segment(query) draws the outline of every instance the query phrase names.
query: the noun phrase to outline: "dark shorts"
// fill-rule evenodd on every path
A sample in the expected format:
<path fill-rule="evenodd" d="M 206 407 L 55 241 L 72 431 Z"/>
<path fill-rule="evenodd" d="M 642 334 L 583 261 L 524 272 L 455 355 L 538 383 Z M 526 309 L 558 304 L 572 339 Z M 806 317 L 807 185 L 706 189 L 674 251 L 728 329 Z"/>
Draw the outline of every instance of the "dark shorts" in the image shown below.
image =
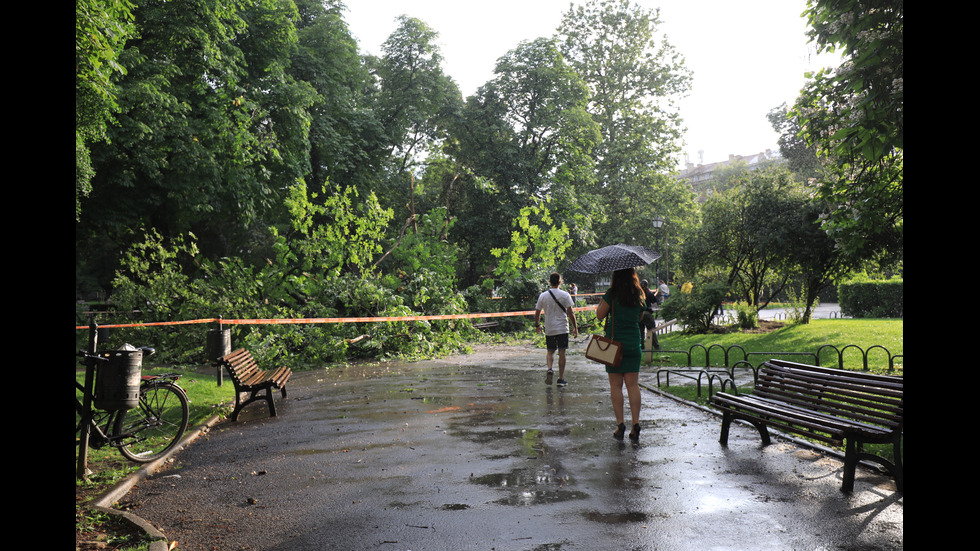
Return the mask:
<path fill-rule="evenodd" d="M 566 333 L 562 334 L 546 336 L 546 346 L 548 350 L 564 349 L 568 349 L 569 338 L 568 340 L 569 335 Z"/>
<path fill-rule="evenodd" d="M 641 324 L 647 329 L 652 329 L 656 327 L 656 323 L 654 315 L 650 312 L 644 311 L 641 318 Z"/>

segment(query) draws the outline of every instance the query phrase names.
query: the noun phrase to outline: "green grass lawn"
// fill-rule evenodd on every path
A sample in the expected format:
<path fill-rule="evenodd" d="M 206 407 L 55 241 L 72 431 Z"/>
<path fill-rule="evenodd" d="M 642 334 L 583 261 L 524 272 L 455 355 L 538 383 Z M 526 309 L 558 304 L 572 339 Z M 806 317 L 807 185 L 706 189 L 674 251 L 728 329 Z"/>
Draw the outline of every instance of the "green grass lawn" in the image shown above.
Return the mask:
<path fill-rule="evenodd" d="M 142 551 L 148 548 L 148 543 L 140 532 L 133 530 L 127 523 L 120 523 L 116 518 L 87 508 L 91 501 L 128 475 L 139 469 L 139 465 L 124 458 L 116 449 L 108 446 L 98 450 L 90 449 L 87 462 L 90 474 L 85 480 L 76 478 L 76 542 L 98 540 L 108 548 Z M 226 380 L 219 388 L 214 371 L 159 367 L 155 368 L 145 367 L 143 374 L 181 373 L 181 377 L 178 383 L 187 393 L 189 404 L 188 431 L 199 426 L 216 414 L 227 415 L 231 410 L 230 405 L 234 399 L 234 385 Z M 76 371 L 76 379 L 84 384 L 84 371 Z M 76 441 L 76 464 L 78 455 L 78 441 Z"/>

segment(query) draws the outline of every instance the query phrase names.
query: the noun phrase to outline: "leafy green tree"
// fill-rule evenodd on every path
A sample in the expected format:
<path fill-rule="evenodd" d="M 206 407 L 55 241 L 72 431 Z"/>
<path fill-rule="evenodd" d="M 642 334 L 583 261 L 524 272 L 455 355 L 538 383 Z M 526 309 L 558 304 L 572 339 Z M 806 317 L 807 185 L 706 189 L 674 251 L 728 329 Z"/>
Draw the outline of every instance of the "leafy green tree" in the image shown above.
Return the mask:
<path fill-rule="evenodd" d="M 132 3 L 127 0 L 76 0 L 76 7 L 76 203 L 76 223 L 81 213 L 81 201 L 91 190 L 91 180 L 94 175 L 89 152 L 89 144 L 106 139 L 106 128 L 118 108 L 113 80 L 116 75 L 125 73 L 125 69 L 118 61 L 121 50 L 134 31 L 132 20 Z"/>
<path fill-rule="evenodd" d="M 409 215 L 417 213 L 411 210 L 414 197 L 414 180 L 421 171 L 428 155 L 436 151 L 447 138 L 449 129 L 462 106 L 462 97 L 454 81 L 442 71 L 443 58 L 436 43 L 439 34 L 420 19 L 400 16 L 398 27 L 382 45 L 383 54 L 380 59 L 369 59 L 377 85 L 377 91 L 373 99 L 373 108 L 377 115 L 384 137 L 383 147 L 386 154 L 386 164 L 382 182 L 385 186 L 384 199 L 392 206 L 410 205 Z"/>
<path fill-rule="evenodd" d="M 729 188 L 708 198 L 702 208 L 702 223 L 695 235 L 686 245 L 681 259 L 690 273 L 724 274 L 723 280 L 728 288 L 738 292 L 754 307 L 760 308 L 786 285 L 791 275 L 788 251 L 791 242 L 801 223 L 796 214 L 806 203 L 807 199 L 802 187 L 785 167 L 773 166 L 760 170 L 737 173 Z"/>
<path fill-rule="evenodd" d="M 146 225 L 169 237 L 192 231 L 200 236 L 200 249 L 209 257 L 230 254 L 249 248 L 254 227 L 280 205 L 285 184 L 308 172 L 308 111 L 315 97 L 309 85 L 295 80 L 285 72 L 297 42 L 294 22 L 298 15 L 292 0 L 176 0 L 164 2 L 147 0 L 139 2 L 133 11 L 136 31 L 118 58 L 129 71 L 115 82 L 119 108 L 117 123 L 109 129 L 110 144 L 97 144 L 91 149 L 95 172 L 92 194 L 84 201 L 88 214 L 81 217 L 76 232 L 76 252 L 89 262 L 110 263 L 127 244 L 121 241 L 127 229 Z"/>
<path fill-rule="evenodd" d="M 787 213 L 788 235 L 782 245 L 792 282 L 800 287 L 799 298 L 803 305 L 800 322 L 809 323 L 812 313 L 821 293 L 836 283 L 850 272 L 853 266 L 848 256 L 841 253 L 835 242 L 820 225 L 821 218 L 826 210 L 818 201 L 803 201 L 794 211 Z"/>
<path fill-rule="evenodd" d="M 808 0 L 806 15 L 811 26 L 810 35 L 820 51 L 841 51 L 845 61 L 834 70 L 825 69 L 814 74 L 796 102 L 794 114 L 808 143 L 817 147 L 819 156 L 828 158 L 830 170 L 821 179 L 818 192 L 830 210 L 823 224 L 845 251 L 854 256 L 894 263 L 903 255 L 903 232 L 904 68 L 903 55 L 904 3 L 900 0 Z"/>
<path fill-rule="evenodd" d="M 695 235 L 685 243 L 681 257 L 685 272 L 705 278 L 723 281 L 726 287 L 742 296 L 752 308 L 759 309 L 780 292 L 799 292 L 798 297 L 803 306 L 801 322 L 806 323 L 821 292 L 847 274 L 853 266 L 850 258 L 839 250 L 835 241 L 819 225 L 825 209 L 818 198 L 814 198 L 810 187 L 799 182 L 799 176 L 791 171 L 786 163 L 776 163 L 761 169 L 733 173 L 727 189 L 708 198 L 702 208 L 702 223 Z"/>
<path fill-rule="evenodd" d="M 680 55 L 659 32 L 659 10 L 646 9 L 628 0 L 593 0 L 573 7 L 565 14 L 558 29 L 560 48 L 567 62 L 583 79 L 590 89 L 588 111 L 599 126 L 601 139 L 594 150 L 596 193 L 601 195 L 599 211 L 605 218 L 596 221 L 604 241 L 652 240 L 651 220 L 658 214 L 674 221 L 671 232 L 680 229 L 693 211 L 693 196 L 682 192 L 673 179 L 661 177 L 672 170 L 672 159 L 679 150 L 682 123 L 674 102 L 689 91 L 691 77 Z"/>
<path fill-rule="evenodd" d="M 365 193 L 375 188 L 385 152 L 385 140 L 381 125 L 371 103 L 375 89 L 372 79 L 343 17 L 344 5 L 338 0 L 296 0 L 299 16 L 296 22 L 298 45 L 287 71 L 297 80 L 309 83 L 317 93 L 310 111 L 309 143 L 310 169 L 303 180 L 316 185 L 329 181 L 338 184 L 353 185 Z"/>
<path fill-rule="evenodd" d="M 470 196 L 458 213 L 460 238 L 468 243 L 471 257 L 486 263 L 491 249 L 508 241 L 507 227 L 522 209 L 550 196 L 560 199 L 551 204 L 555 218 L 570 224 L 570 231 L 579 235 L 588 234 L 587 198 L 592 184 L 592 149 L 599 140 L 598 129 L 586 110 L 588 90 L 575 71 L 565 63 L 553 40 L 540 38 L 519 45 L 498 60 L 494 78 L 468 99 L 450 150 L 466 174 L 464 192 Z"/>

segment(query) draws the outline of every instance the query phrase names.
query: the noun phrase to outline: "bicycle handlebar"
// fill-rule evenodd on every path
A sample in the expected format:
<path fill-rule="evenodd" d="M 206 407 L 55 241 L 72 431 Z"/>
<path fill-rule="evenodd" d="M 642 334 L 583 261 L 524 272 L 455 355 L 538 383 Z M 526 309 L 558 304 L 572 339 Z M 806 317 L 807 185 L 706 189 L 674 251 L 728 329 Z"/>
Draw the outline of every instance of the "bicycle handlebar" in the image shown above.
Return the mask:
<path fill-rule="evenodd" d="M 80 350 L 77 352 L 77 356 L 82 358 L 100 361 L 108 361 L 108 358 L 98 353 L 94 354 L 88 352 L 84 350 Z M 155 353 L 155 349 L 151 347 L 143 346 L 136 349 L 142 351 L 143 357 L 147 357 Z"/>

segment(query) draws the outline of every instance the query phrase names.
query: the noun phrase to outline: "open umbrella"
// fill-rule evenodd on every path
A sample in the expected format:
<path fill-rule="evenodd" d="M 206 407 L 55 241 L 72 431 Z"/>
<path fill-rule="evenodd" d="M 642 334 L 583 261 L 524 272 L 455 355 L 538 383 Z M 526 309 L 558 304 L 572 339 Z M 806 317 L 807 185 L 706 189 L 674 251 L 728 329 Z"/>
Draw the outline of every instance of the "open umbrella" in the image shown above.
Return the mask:
<path fill-rule="evenodd" d="M 593 250 L 583 255 L 572 262 L 568 269 L 575 272 L 595 274 L 646 265 L 656 261 L 661 255 L 653 250 L 640 246 L 617 244 Z"/>

